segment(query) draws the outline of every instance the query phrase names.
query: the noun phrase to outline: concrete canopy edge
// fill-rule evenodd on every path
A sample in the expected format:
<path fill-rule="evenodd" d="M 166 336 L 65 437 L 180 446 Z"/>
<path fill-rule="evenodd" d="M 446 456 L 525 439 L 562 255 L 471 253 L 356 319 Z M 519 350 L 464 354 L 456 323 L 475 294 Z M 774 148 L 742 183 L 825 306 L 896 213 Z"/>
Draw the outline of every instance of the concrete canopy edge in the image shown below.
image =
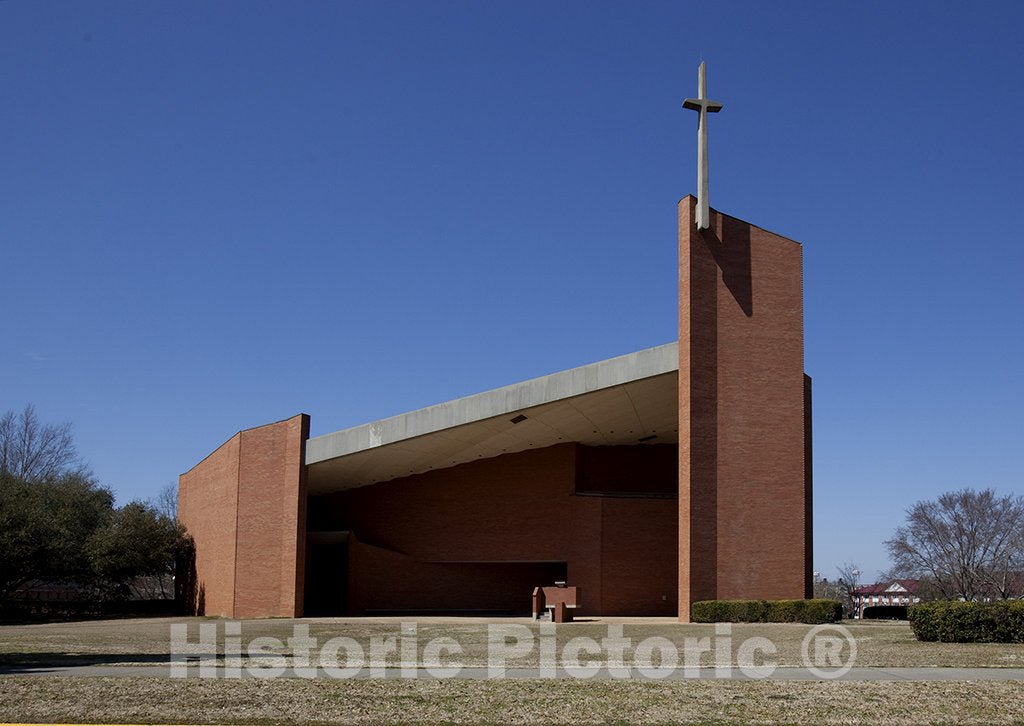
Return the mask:
<path fill-rule="evenodd" d="M 465 397 L 309 439 L 306 444 L 306 464 L 313 464 L 399 441 L 494 417 L 650 377 L 664 374 L 678 369 L 678 343 L 669 343 Z"/>

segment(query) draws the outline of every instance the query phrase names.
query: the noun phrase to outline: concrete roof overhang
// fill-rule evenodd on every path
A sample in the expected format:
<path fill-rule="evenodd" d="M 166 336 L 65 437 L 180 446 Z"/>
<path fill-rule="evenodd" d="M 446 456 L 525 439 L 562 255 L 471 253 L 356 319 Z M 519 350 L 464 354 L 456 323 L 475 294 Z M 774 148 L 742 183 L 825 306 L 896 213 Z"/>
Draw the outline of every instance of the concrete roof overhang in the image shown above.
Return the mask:
<path fill-rule="evenodd" d="M 566 442 L 577 442 L 590 445 L 628 445 L 642 443 L 672 443 L 678 441 L 678 344 L 674 342 L 440 404 L 307 440 L 308 492 L 313 495 L 362 486 L 481 459 Z"/>

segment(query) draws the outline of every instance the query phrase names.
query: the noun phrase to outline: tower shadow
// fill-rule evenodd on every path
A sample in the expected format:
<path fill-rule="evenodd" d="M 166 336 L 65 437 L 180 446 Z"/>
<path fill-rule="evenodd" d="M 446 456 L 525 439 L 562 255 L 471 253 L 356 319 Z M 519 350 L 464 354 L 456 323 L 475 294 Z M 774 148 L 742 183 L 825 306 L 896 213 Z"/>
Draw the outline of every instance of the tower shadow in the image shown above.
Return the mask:
<path fill-rule="evenodd" d="M 750 225 L 740 220 L 724 215 L 720 215 L 722 222 L 722 236 L 725 240 L 720 239 L 713 227 L 700 231 L 720 270 L 723 282 L 747 317 L 753 317 L 751 245 Z"/>

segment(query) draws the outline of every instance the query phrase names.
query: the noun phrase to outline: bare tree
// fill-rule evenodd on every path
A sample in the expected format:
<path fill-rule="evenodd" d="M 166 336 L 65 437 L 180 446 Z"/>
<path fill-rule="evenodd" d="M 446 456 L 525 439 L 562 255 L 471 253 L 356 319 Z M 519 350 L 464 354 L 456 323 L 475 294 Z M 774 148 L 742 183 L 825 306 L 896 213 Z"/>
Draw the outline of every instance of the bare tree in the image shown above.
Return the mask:
<path fill-rule="evenodd" d="M 33 406 L 29 404 L 19 413 L 10 410 L 0 418 L 0 472 L 25 481 L 41 481 L 67 473 L 87 473 L 85 466 L 81 463 L 72 439 L 70 423 L 56 424 L 43 424 L 39 422 Z"/>
<path fill-rule="evenodd" d="M 173 482 L 169 482 L 162 487 L 156 496 L 152 501 L 152 506 L 162 515 L 173 521 L 177 521 L 178 489 L 177 483 Z"/>
<path fill-rule="evenodd" d="M 839 581 L 830 581 L 826 578 L 822 579 L 816 577 L 813 586 L 813 594 L 814 598 L 835 600 L 839 601 L 845 605 L 844 599 L 845 595 Z"/>
<path fill-rule="evenodd" d="M 891 572 L 926 580 L 944 599 L 962 598 L 969 601 L 986 598 L 1007 598 L 1023 595 L 1021 573 L 1024 565 L 1024 497 L 1008 495 L 1000 497 L 991 489 L 977 491 L 969 488 L 943 494 L 935 501 L 920 501 L 908 510 L 906 525 L 897 529 L 893 538 L 886 542 L 894 566 Z"/>
<path fill-rule="evenodd" d="M 859 580 L 861 572 L 859 567 L 854 563 L 848 562 L 837 568 L 837 585 L 842 597 L 842 602 L 849 613 L 852 613 L 854 608 L 853 593 L 859 586 Z"/>

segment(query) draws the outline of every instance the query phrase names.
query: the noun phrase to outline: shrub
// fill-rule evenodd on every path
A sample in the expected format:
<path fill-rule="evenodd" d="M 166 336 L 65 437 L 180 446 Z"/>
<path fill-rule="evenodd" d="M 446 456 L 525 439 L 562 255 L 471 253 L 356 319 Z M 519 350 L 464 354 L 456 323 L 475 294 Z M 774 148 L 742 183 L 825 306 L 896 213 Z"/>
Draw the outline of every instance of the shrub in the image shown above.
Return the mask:
<path fill-rule="evenodd" d="M 842 605 L 839 601 L 823 599 L 808 599 L 806 600 L 723 600 L 701 601 L 693 603 L 691 612 L 693 622 L 707 623 L 716 622 L 794 622 L 814 624 L 836 622 L 841 619 Z"/>
<path fill-rule="evenodd" d="M 921 641 L 955 642 L 993 642 L 1024 643 L 1024 601 L 975 602 L 943 601 L 926 602 L 913 605 L 909 611 L 909 620 L 915 636 Z"/>

